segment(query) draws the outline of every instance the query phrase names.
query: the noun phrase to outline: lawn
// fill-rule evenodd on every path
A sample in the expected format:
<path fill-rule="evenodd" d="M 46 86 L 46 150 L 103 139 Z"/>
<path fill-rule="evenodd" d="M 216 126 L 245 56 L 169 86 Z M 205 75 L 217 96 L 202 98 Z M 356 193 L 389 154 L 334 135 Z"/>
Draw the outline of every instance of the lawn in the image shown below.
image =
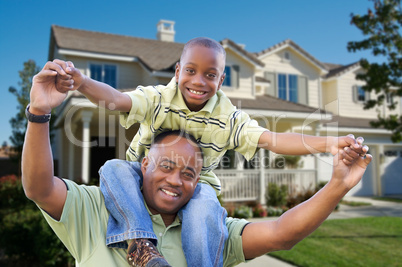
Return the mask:
<path fill-rule="evenodd" d="M 311 235 L 298 244 L 289 251 L 283 251 L 270 253 L 270 255 L 298 266 L 312 267 L 317 266 L 363 266 L 367 267 L 371 266 L 375 267 L 382 266 L 402 266 L 402 218 L 396 217 L 370 217 L 368 218 L 363 218 L 332 220 L 327 220 Z"/>

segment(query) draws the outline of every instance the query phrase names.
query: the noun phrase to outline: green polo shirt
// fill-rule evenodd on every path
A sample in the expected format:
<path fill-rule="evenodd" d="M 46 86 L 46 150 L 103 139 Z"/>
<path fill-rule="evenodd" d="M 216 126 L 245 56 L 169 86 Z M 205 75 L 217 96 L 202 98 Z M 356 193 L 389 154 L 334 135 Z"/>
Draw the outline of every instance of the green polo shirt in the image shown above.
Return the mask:
<path fill-rule="evenodd" d="M 68 187 L 68 191 L 66 200 L 60 221 L 56 221 L 45 212 L 41 210 L 47 222 L 75 259 L 77 267 L 92 266 L 129 266 L 126 260 L 126 250 L 114 248 L 113 249 L 107 248 L 105 241 L 106 237 L 107 224 L 109 215 L 104 203 L 104 199 L 99 187 L 93 186 L 78 185 L 74 182 L 70 180 L 65 180 Z M 158 238 L 158 244 L 157 248 L 170 264 L 175 267 L 186 266 L 186 262 L 181 245 L 181 224 L 178 218 L 168 227 L 165 226 L 160 215 L 151 215 L 154 231 Z M 224 266 L 232 266 L 245 261 L 242 248 L 241 231 L 248 222 L 244 220 L 229 218 L 225 221 L 229 232 L 229 238 L 225 244 L 224 255 Z"/>
<path fill-rule="evenodd" d="M 220 181 L 212 171 L 216 168 L 227 150 L 234 150 L 240 153 L 248 160 L 255 155 L 260 136 L 266 129 L 259 126 L 255 120 L 250 119 L 249 115 L 236 108 L 220 89 L 213 96 L 199 112 L 191 112 L 186 105 L 182 95 L 176 84 L 175 77 L 167 86 L 161 85 L 144 87 L 140 86 L 135 90 L 127 93 L 132 101 L 132 107 L 129 113 L 121 114 L 120 121 L 123 127 L 128 128 L 136 123 L 140 123 L 140 128 L 131 143 L 126 153 L 127 160 L 134 161 L 139 161 L 148 154 L 153 136 L 167 130 L 184 130 L 194 136 L 203 150 L 204 160 L 200 181 L 211 184 L 219 195 L 221 188 Z"/>

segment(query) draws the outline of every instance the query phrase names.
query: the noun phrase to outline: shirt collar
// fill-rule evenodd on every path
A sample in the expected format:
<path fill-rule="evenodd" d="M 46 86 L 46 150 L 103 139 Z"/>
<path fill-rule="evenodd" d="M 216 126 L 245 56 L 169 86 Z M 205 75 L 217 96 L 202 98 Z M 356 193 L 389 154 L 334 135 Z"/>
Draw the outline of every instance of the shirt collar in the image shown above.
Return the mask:
<path fill-rule="evenodd" d="M 143 201 L 146 209 L 147 209 L 148 213 L 150 216 L 152 221 L 157 224 L 165 226 L 164 222 L 160 214 L 152 214 L 148 207 L 146 202 L 144 198 L 143 197 Z M 167 227 L 172 227 L 181 225 L 181 220 L 179 216 L 177 214 L 175 218 L 175 219 L 172 224 Z"/>

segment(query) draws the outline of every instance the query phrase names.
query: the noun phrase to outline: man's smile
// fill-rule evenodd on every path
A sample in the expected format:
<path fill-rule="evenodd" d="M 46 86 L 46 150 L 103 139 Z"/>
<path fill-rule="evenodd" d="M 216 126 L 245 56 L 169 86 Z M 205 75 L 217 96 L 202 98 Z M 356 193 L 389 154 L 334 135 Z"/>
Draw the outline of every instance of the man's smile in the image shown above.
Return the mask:
<path fill-rule="evenodd" d="M 172 192 L 165 189 L 161 189 L 161 191 L 162 191 L 166 194 L 170 196 L 176 197 L 179 195 L 176 193 Z"/>

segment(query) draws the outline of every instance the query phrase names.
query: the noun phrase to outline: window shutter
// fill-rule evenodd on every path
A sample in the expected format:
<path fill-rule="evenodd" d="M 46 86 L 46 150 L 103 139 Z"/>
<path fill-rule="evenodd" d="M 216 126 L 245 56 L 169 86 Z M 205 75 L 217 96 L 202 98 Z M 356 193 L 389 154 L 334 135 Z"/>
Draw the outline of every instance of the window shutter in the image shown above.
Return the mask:
<path fill-rule="evenodd" d="M 233 87 L 238 88 L 240 87 L 240 66 L 238 65 L 233 65 L 232 68 L 233 69 L 232 73 L 232 77 Z"/>
<path fill-rule="evenodd" d="M 306 105 L 308 105 L 308 80 L 306 76 L 298 76 L 298 103 Z"/>
<path fill-rule="evenodd" d="M 366 103 L 369 99 L 370 101 L 370 92 L 366 91 L 365 94 L 365 101 Z"/>
<path fill-rule="evenodd" d="M 266 90 L 265 94 L 277 97 L 277 89 L 276 74 L 272 72 L 264 72 L 264 78 L 270 81 L 270 85 Z"/>
<path fill-rule="evenodd" d="M 353 102 L 358 103 L 358 88 L 356 85 L 352 87 L 352 92 Z"/>

